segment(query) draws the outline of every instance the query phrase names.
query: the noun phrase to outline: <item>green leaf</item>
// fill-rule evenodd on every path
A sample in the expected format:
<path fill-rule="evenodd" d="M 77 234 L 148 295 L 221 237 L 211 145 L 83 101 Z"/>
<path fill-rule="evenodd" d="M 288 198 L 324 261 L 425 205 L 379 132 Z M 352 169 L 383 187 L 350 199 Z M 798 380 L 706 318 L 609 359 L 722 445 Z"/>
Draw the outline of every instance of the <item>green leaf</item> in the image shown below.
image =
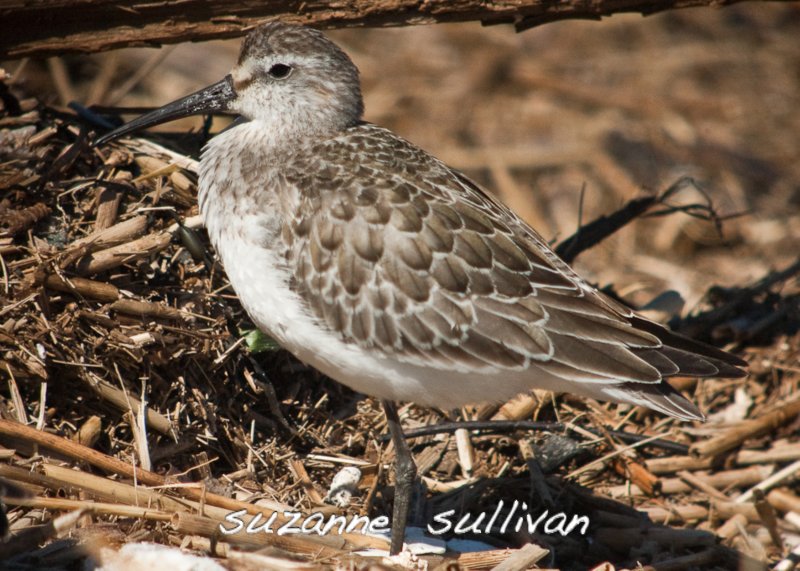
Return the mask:
<path fill-rule="evenodd" d="M 280 350 L 280 347 L 276 341 L 259 330 L 255 329 L 253 330 L 243 330 L 240 332 L 251 353 L 255 354 L 263 352 Z"/>

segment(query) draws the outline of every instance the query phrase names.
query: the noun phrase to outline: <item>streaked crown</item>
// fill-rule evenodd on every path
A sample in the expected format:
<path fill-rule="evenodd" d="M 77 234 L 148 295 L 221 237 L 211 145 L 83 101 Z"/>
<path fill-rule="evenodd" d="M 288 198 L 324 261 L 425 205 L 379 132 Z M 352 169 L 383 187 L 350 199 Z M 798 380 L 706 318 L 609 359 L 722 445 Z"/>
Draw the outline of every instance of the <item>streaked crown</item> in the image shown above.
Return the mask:
<path fill-rule="evenodd" d="M 236 95 L 229 108 L 252 120 L 261 120 L 287 135 L 316 135 L 327 132 L 335 132 L 361 121 L 363 109 L 358 70 L 347 55 L 319 31 L 308 28 L 274 22 L 259 27 L 249 34 L 243 44 L 238 62 L 231 74 Z"/>

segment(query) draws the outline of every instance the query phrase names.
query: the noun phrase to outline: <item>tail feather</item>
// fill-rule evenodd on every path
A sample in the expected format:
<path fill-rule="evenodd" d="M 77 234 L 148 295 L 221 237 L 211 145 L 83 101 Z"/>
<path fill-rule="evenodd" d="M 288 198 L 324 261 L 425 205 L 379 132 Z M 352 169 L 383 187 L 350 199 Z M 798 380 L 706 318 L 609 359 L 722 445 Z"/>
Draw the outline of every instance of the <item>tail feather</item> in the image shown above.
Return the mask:
<path fill-rule="evenodd" d="M 630 320 L 633 326 L 657 337 L 663 344 L 659 349 L 631 349 L 636 355 L 658 370 L 662 377 L 661 382 L 625 382 L 602 390 L 609 399 L 647 407 L 682 420 L 705 420 L 703 413 L 693 404 L 668 383 L 667 378 L 675 376 L 735 378 L 745 377 L 747 372 L 742 368 L 748 366 L 745 360 L 717 348 L 670 331 L 658 324 L 634 315 Z"/>
<path fill-rule="evenodd" d="M 635 315 L 630 320 L 631 324 L 636 328 L 650 333 L 658 338 L 667 347 L 705 358 L 713 364 L 717 362 L 721 365 L 727 365 L 733 367 L 716 367 L 722 370 L 727 370 L 737 376 L 733 370 L 738 370 L 740 375 L 746 373 L 739 367 L 747 367 L 747 362 L 732 354 L 707 344 L 671 331 L 656 323 Z"/>
<path fill-rule="evenodd" d="M 698 407 L 683 396 L 664 379 L 659 383 L 655 384 L 633 383 L 626 383 L 613 389 L 609 389 L 605 391 L 611 399 L 643 406 L 682 420 L 689 421 L 695 420 L 704 421 L 705 417 Z"/>

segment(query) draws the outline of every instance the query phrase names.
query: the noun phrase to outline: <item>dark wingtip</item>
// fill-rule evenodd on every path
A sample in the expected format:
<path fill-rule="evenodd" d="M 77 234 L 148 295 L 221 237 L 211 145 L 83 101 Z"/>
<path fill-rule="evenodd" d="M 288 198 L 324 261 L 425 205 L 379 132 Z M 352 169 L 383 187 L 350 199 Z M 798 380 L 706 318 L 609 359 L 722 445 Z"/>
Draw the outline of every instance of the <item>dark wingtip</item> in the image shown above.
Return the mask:
<path fill-rule="evenodd" d="M 684 421 L 705 421 L 706 417 L 697 406 L 686 398 L 666 381 L 662 379 L 660 383 L 649 384 L 633 383 L 625 383 L 624 388 L 639 398 L 647 401 L 647 407 Z"/>
<path fill-rule="evenodd" d="M 749 366 L 746 361 L 737 356 L 718 348 L 671 331 L 656 323 L 638 316 L 634 316 L 630 319 L 632 325 L 657 337 L 664 345 L 662 353 L 677 364 L 681 370 L 680 374 L 691 376 L 710 376 L 726 378 L 741 378 L 748 374 L 745 368 Z"/>

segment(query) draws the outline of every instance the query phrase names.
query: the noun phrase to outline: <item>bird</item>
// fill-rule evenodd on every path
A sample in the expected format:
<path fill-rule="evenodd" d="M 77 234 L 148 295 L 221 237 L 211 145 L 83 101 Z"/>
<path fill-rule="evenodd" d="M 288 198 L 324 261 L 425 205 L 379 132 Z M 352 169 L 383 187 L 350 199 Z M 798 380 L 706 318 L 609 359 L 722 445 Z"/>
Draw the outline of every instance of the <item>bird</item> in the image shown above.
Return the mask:
<path fill-rule="evenodd" d="M 230 112 L 241 119 L 209 140 L 201 153 L 197 199 L 209 238 L 243 307 L 256 326 L 305 363 L 354 390 L 381 399 L 395 450 L 395 492 L 391 528 L 391 554 L 401 552 L 416 469 L 402 431 L 395 403 L 402 400 L 449 410 L 467 404 L 502 401 L 535 388 L 648 407 L 681 420 L 703 420 L 702 412 L 668 383 L 669 376 L 742 377 L 747 362 L 729 353 L 672 332 L 597 290 L 560 259 L 542 236 L 505 205 L 465 175 L 391 131 L 366 121 L 358 68 L 341 48 L 316 29 L 274 21 L 259 25 L 246 35 L 234 69 L 219 82 L 135 119 L 95 141 L 96 146 L 141 129 L 192 114 Z"/>

